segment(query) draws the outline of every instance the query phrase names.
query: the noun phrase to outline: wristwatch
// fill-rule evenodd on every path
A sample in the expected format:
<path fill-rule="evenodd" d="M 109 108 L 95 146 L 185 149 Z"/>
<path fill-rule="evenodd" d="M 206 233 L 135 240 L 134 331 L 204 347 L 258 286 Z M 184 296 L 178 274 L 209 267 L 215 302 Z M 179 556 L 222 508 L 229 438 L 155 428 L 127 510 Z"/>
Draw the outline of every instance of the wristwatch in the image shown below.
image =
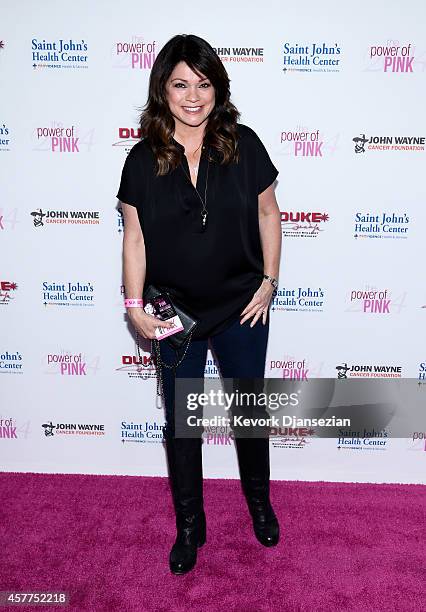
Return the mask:
<path fill-rule="evenodd" d="M 269 281 L 276 290 L 278 286 L 278 280 L 264 273 L 263 278 Z"/>

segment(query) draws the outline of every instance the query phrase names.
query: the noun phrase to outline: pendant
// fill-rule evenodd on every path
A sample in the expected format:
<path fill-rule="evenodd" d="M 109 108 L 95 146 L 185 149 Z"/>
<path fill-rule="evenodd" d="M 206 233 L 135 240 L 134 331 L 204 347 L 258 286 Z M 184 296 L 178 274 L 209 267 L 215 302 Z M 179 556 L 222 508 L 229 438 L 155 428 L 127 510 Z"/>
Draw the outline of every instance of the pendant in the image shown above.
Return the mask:
<path fill-rule="evenodd" d="M 202 230 L 203 232 L 206 228 L 207 222 L 207 211 L 205 211 L 201 213 L 202 221 Z"/>

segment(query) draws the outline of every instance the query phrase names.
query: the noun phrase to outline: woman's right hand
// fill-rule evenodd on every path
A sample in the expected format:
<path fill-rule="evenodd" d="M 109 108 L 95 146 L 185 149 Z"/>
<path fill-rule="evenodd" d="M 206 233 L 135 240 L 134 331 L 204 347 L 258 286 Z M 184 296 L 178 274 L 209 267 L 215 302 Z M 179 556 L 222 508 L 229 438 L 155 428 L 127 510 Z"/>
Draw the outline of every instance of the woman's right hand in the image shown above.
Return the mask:
<path fill-rule="evenodd" d="M 139 335 L 147 339 L 156 339 L 155 330 L 157 327 L 171 328 L 175 325 L 170 322 L 163 321 L 155 316 L 147 314 L 142 308 L 129 308 L 127 312 L 128 316 Z"/>

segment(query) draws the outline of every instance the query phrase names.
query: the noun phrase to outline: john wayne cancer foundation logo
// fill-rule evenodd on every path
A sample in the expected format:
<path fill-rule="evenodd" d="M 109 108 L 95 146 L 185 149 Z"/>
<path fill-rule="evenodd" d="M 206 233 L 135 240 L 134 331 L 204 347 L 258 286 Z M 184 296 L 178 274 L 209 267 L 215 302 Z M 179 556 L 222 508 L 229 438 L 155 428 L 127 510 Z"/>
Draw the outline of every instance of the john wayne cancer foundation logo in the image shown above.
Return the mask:
<path fill-rule="evenodd" d="M 100 221 L 99 215 L 100 215 L 99 211 L 83 211 L 47 210 L 44 212 L 41 208 L 30 213 L 33 219 L 33 226 L 36 228 L 40 228 L 46 225 L 65 225 L 99 225 Z"/>
<path fill-rule="evenodd" d="M 364 213 L 355 213 L 354 233 L 354 238 L 403 239 L 407 239 L 410 220 L 409 216 L 405 213 L 400 214 L 394 213 L 382 212 L 378 214 Z"/>
<path fill-rule="evenodd" d="M 55 435 L 62 435 L 70 437 L 83 436 L 105 436 L 105 424 L 79 423 L 58 423 L 54 424 L 51 420 L 41 424 L 44 431 L 45 437 L 52 437 Z"/>
<path fill-rule="evenodd" d="M 70 282 L 45 282 L 42 283 L 42 301 L 45 306 L 51 305 L 60 306 L 94 306 L 94 285 L 90 282 L 83 283 L 78 281 Z"/>
<path fill-rule="evenodd" d="M 118 68 L 137 70 L 150 70 L 156 58 L 157 41 L 153 40 L 145 41 L 143 37 L 135 36 L 129 41 L 123 40 L 115 42 L 112 49 L 112 55 L 113 67 Z"/>
<path fill-rule="evenodd" d="M 88 69 L 88 44 L 84 39 L 74 40 L 72 38 L 64 39 L 47 39 L 33 38 L 31 42 L 32 62 L 33 69 Z"/>
<path fill-rule="evenodd" d="M 225 47 L 221 46 L 219 47 L 214 47 L 215 51 L 220 58 L 222 62 L 235 63 L 263 63 L 264 59 L 264 47 Z"/>
<path fill-rule="evenodd" d="M 425 150 L 425 136 L 367 136 L 364 132 L 352 139 L 354 146 L 354 152 L 357 154 L 364 153 L 367 151 L 386 151 L 415 152 L 420 152 Z"/>
<path fill-rule="evenodd" d="M 323 224 L 329 220 L 329 215 L 325 213 L 310 211 L 281 211 L 281 223 L 282 233 L 284 237 L 305 238 L 314 238 L 324 231 Z"/>
<path fill-rule="evenodd" d="M 283 46 L 283 73 L 296 72 L 340 72 L 341 68 L 341 46 L 337 43 L 310 43 L 303 45 L 286 42 Z"/>
<path fill-rule="evenodd" d="M 402 378 L 402 366 L 398 365 L 374 364 L 348 364 L 346 361 L 336 366 L 337 376 L 338 379 L 356 378 Z"/>

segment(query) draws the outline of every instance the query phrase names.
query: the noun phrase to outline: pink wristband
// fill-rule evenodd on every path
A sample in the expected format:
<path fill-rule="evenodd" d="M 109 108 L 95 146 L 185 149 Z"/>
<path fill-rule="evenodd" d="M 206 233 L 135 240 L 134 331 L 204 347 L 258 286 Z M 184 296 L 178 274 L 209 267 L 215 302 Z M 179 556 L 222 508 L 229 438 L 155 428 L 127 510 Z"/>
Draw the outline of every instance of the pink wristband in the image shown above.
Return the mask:
<path fill-rule="evenodd" d="M 138 298 L 126 298 L 124 301 L 124 305 L 126 308 L 133 307 L 139 307 L 143 308 L 143 300 Z"/>

